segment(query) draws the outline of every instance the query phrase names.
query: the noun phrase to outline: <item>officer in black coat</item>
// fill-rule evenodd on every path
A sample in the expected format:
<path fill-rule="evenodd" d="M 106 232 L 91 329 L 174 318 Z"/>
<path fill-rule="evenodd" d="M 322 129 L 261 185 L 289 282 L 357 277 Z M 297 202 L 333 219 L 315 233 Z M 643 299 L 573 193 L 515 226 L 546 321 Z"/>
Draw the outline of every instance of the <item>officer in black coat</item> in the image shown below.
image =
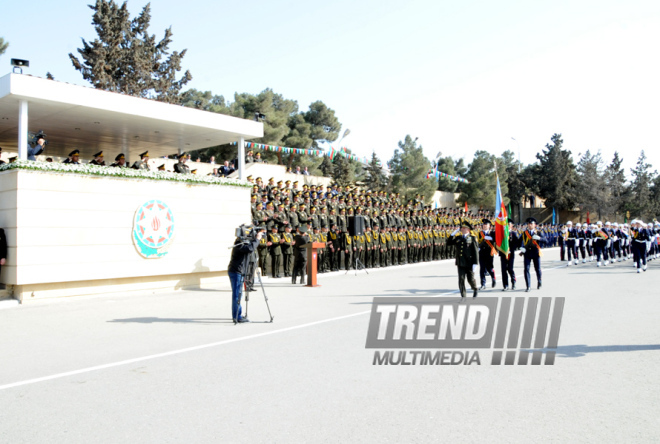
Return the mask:
<path fill-rule="evenodd" d="M 446 244 L 455 246 L 456 255 L 455 256 L 455 261 L 458 271 L 459 290 L 462 298 L 466 297 L 465 279 L 467 279 L 473 291 L 473 297 L 477 297 L 478 290 L 474 275 L 478 262 L 479 252 L 477 240 L 470 233 L 473 227 L 465 220 L 461 225 L 460 232 L 456 229 L 449 238 Z"/>
<path fill-rule="evenodd" d="M 511 280 L 511 290 L 515 290 L 516 286 L 516 278 L 514 270 L 515 252 L 520 247 L 520 236 L 516 228 L 512 219 L 508 219 L 509 227 L 509 252 L 506 256 L 503 252 L 499 252 L 501 267 L 503 286 L 503 291 L 509 290 L 509 276 Z"/>
<path fill-rule="evenodd" d="M 494 256 L 496 252 L 494 236 L 495 236 L 494 232 L 491 228 L 491 220 L 483 218 L 482 221 L 482 231 L 480 231 L 478 235 L 479 255 L 481 291 L 486 289 L 486 274 L 489 274 L 492 280 L 492 287 L 496 287 L 496 277 L 494 267 Z"/>
<path fill-rule="evenodd" d="M 520 253 L 524 258 L 524 273 L 526 285 L 526 292 L 529 292 L 531 283 L 530 268 L 531 263 L 534 264 L 537 280 L 537 289 L 542 288 L 542 275 L 540 261 L 542 246 L 546 243 L 546 239 L 536 228 L 536 219 L 531 217 L 526 220 L 527 224 L 527 228 L 522 234 Z"/>
<path fill-rule="evenodd" d="M 297 234 L 294 237 L 294 267 L 292 275 L 292 283 L 295 284 L 298 276 L 301 276 L 301 284 L 305 284 L 306 269 L 307 261 L 307 252 L 305 246 L 310 242 L 310 238 L 307 232 L 307 225 L 300 225 L 297 230 Z"/>

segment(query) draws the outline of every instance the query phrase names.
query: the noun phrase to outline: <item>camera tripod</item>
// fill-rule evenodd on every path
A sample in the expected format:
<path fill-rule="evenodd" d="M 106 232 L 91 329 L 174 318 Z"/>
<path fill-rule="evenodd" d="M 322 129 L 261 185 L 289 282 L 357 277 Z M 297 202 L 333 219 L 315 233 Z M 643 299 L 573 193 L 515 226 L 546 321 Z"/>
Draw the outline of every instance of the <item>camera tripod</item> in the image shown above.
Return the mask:
<path fill-rule="evenodd" d="M 362 262 L 361 262 L 357 256 L 355 258 L 355 274 L 357 277 L 357 273 L 359 270 L 363 270 L 368 274 L 369 274 L 366 268 Z M 345 275 L 346 274 L 351 270 L 346 270 L 346 271 Z"/>
<path fill-rule="evenodd" d="M 274 318 L 270 310 L 268 300 L 263 283 L 261 277 L 261 272 L 257 267 L 256 272 L 257 278 L 262 290 L 270 318 L 270 323 L 272 323 Z M 253 286 L 253 282 L 248 283 L 246 280 L 245 285 L 245 317 L 249 316 L 248 315 L 248 305 L 250 292 L 254 290 Z M 254 272 L 253 268 L 248 276 L 253 276 Z M 237 324 L 236 320 L 233 324 Z"/>

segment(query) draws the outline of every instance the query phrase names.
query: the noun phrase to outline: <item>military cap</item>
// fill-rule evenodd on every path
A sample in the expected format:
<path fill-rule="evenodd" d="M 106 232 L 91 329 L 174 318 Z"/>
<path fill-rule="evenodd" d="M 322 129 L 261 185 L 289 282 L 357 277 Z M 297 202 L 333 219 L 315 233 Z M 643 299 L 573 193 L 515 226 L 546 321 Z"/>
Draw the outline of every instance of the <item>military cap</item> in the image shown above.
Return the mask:
<path fill-rule="evenodd" d="M 158 170 L 163 171 L 165 171 L 165 164 L 161 164 L 163 165 L 158 166 Z"/>
<path fill-rule="evenodd" d="M 103 151 L 101 151 L 95 154 L 94 155 L 93 157 L 103 157 L 104 155 L 103 156 Z"/>
<path fill-rule="evenodd" d="M 485 218 L 482 219 L 482 224 L 491 224 L 491 221 L 489 219 Z"/>
<path fill-rule="evenodd" d="M 192 171 L 191 169 L 191 174 L 197 174 L 198 169 L 197 171 L 197 169 L 193 169 Z"/>
<path fill-rule="evenodd" d="M 141 159 L 142 158 L 147 157 L 149 157 L 149 155 L 148 151 L 146 151 L 140 154 Z"/>
<path fill-rule="evenodd" d="M 291 180 L 286 180 L 285 184 L 286 183 L 287 184 L 291 184 Z"/>
<path fill-rule="evenodd" d="M 187 157 L 187 154 L 186 153 L 183 153 L 179 154 L 177 158 L 179 159 L 179 160 Z"/>
<path fill-rule="evenodd" d="M 77 150 L 73 150 L 71 153 L 70 152 L 68 156 L 71 157 L 75 156 L 80 154 L 80 151 L 76 149 Z"/>
<path fill-rule="evenodd" d="M 283 184 L 284 182 L 281 180 L 280 179 L 277 183 L 279 186 L 279 184 Z"/>
<path fill-rule="evenodd" d="M 303 225 L 298 226 L 298 230 L 303 233 L 306 233 L 307 231 L 307 226 L 303 224 Z"/>
<path fill-rule="evenodd" d="M 466 227 L 470 229 L 471 230 L 473 229 L 472 225 L 467 221 L 463 221 L 460 226 L 462 227 Z"/>
<path fill-rule="evenodd" d="M 526 219 L 526 223 L 535 223 L 536 225 L 537 221 L 535 218 L 531 217 L 530 217 Z"/>
<path fill-rule="evenodd" d="M 115 158 L 115 161 L 119 161 L 121 159 L 125 159 L 125 157 L 123 153 L 118 154 Z"/>
<path fill-rule="evenodd" d="M 247 175 L 247 180 L 250 180 L 254 178 L 252 177 L 254 176 L 250 175 L 248 177 Z"/>

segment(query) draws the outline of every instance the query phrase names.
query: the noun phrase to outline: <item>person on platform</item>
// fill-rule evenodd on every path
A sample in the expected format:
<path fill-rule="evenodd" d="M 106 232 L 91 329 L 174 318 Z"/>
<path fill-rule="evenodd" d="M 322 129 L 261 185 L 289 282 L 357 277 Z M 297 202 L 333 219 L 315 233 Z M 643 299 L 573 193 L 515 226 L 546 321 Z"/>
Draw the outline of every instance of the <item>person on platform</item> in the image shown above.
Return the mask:
<path fill-rule="evenodd" d="M 465 282 L 466 278 L 473 291 L 473 297 L 477 297 L 478 290 L 474 275 L 478 264 L 479 250 L 477 239 L 471 235 L 472 226 L 469 222 L 465 221 L 460 224 L 460 233 L 458 229 L 452 233 L 447 242 L 450 245 L 455 247 L 455 264 L 458 270 L 458 279 L 459 289 L 462 298 L 466 298 L 466 291 Z"/>
<path fill-rule="evenodd" d="M 233 247 L 230 261 L 228 267 L 228 275 L 230 280 L 232 291 L 232 318 L 235 323 L 239 323 L 250 322 L 247 318 L 242 316 L 241 300 L 243 288 L 243 284 L 248 268 L 250 257 L 257 247 L 264 233 L 258 232 L 253 240 L 243 242 L 237 237 Z"/>
<path fill-rule="evenodd" d="M 150 167 L 148 164 L 149 159 L 149 155 L 148 151 L 146 151 L 140 154 L 140 160 L 136 161 L 132 166 L 133 169 L 150 171 Z"/>
<path fill-rule="evenodd" d="M 125 157 L 123 153 L 121 153 L 116 156 L 115 161 L 114 163 L 109 166 L 114 167 L 118 167 L 123 168 L 127 167 L 126 164 Z"/>
<path fill-rule="evenodd" d="M 529 292 L 531 283 L 530 267 L 533 262 L 537 279 L 537 289 L 541 289 L 542 285 L 542 276 L 540 258 L 542 256 L 541 245 L 545 244 L 546 240 L 536 228 L 537 220 L 531 217 L 526 220 L 527 224 L 527 229 L 522 233 L 520 253 L 524 258 L 524 273 L 526 285 L 526 292 Z"/>
<path fill-rule="evenodd" d="M 106 166 L 106 164 L 104 160 L 104 156 L 103 151 L 101 151 L 93 155 L 94 159 L 89 163 L 92 165 L 102 166 Z"/>
<path fill-rule="evenodd" d="M 35 145 L 33 146 L 28 145 L 27 152 L 27 159 L 31 161 L 36 161 L 36 156 L 41 154 L 45 149 L 47 143 L 44 134 L 40 133 L 36 135 Z"/>
<path fill-rule="evenodd" d="M 188 157 L 185 153 L 181 153 L 178 157 L 179 162 L 174 165 L 174 171 L 175 173 L 184 174 L 190 174 L 190 169 L 188 165 L 186 165 L 186 160 L 187 162 Z"/>
<path fill-rule="evenodd" d="M 62 163 L 67 164 L 79 165 L 80 164 L 79 159 L 80 151 L 76 149 L 69 153 L 68 158 L 63 161 Z"/>

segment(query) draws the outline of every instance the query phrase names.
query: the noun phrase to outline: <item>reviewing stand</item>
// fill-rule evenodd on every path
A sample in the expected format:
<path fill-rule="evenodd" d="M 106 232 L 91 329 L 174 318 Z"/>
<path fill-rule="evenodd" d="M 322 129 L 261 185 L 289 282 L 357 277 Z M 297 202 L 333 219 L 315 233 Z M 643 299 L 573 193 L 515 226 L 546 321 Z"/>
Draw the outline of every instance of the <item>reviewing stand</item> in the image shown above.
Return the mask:
<path fill-rule="evenodd" d="M 317 280 L 317 269 L 318 249 L 324 249 L 326 244 L 321 242 L 314 242 L 306 245 L 305 248 L 307 248 L 307 287 L 318 287 Z"/>

